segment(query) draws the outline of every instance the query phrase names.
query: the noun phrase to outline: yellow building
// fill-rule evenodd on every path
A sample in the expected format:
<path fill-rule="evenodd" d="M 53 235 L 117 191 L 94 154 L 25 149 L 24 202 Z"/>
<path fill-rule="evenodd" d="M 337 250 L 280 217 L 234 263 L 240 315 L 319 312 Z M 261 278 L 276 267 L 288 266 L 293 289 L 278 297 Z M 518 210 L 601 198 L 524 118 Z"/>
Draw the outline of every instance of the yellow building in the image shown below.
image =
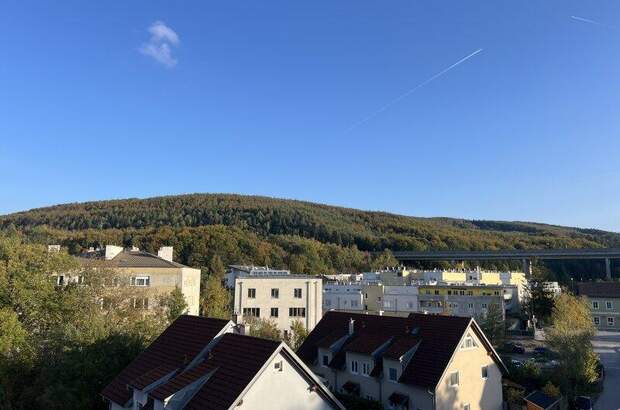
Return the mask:
<path fill-rule="evenodd" d="M 200 275 L 200 270 L 188 267 L 173 261 L 173 247 L 161 247 L 157 255 L 142 251 L 136 248 L 127 249 L 117 246 L 107 245 L 104 250 L 96 251 L 92 250 L 77 258 L 85 266 L 89 265 L 101 269 L 109 269 L 120 276 L 127 277 L 129 286 L 141 291 L 139 297 L 133 297 L 130 303 L 136 308 L 151 309 L 157 305 L 157 301 L 160 296 L 169 294 L 178 286 L 185 298 L 188 308 L 187 313 L 193 315 L 199 315 Z M 56 275 L 57 285 L 63 285 L 70 282 L 81 282 L 81 278 L 74 275 Z"/>

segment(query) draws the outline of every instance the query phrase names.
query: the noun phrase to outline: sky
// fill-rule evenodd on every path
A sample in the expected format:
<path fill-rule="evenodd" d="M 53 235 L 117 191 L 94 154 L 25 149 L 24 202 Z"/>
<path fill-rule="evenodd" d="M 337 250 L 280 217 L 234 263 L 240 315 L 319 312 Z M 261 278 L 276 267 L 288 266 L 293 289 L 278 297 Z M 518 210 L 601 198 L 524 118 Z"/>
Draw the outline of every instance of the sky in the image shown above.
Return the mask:
<path fill-rule="evenodd" d="M 0 10 L 0 214 L 60 203 L 198 192 L 219 192 L 266 195 L 418 216 L 445 216 L 472 219 L 521 220 L 620 231 L 620 2 L 613 0 L 590 1 L 556 0 L 508 1 L 377 0 L 247 1 L 84 1 L 4 0 Z"/>

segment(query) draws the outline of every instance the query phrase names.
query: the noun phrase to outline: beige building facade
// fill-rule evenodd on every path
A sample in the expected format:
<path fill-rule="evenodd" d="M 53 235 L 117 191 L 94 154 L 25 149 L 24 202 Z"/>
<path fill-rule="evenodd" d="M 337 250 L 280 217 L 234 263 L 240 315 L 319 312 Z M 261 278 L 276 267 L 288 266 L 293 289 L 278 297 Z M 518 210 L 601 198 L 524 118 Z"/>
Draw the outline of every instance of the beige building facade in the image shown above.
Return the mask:
<path fill-rule="evenodd" d="M 136 296 L 131 298 L 130 303 L 136 308 L 148 310 L 156 307 L 160 297 L 171 293 L 175 288 L 179 288 L 183 295 L 188 306 L 187 313 L 193 315 L 199 315 L 200 289 L 200 270 L 183 265 L 173 261 L 173 247 L 161 247 L 157 255 L 142 251 L 136 248 L 126 249 L 108 244 L 105 249 L 99 251 L 91 250 L 78 258 L 83 265 L 102 270 L 109 270 L 123 280 L 130 289 L 134 289 Z M 72 282 L 81 282 L 80 276 L 67 274 L 56 276 L 57 284 L 61 285 Z M 103 305 L 105 308 L 105 300 L 102 300 Z"/>
<path fill-rule="evenodd" d="M 291 275 L 281 276 L 254 276 L 236 277 L 234 287 L 234 314 L 238 323 L 244 323 L 254 318 L 265 319 L 274 322 L 282 332 L 289 332 L 294 321 L 300 321 L 309 332 L 321 319 L 323 312 L 323 283 L 320 277 L 304 275 Z"/>

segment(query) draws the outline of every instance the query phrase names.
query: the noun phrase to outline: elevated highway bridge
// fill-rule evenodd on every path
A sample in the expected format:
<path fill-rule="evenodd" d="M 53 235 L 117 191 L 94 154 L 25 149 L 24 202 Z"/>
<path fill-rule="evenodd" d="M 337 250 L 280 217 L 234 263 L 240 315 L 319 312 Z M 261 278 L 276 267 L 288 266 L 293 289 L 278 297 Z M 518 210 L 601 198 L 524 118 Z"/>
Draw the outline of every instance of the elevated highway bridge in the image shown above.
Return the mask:
<path fill-rule="evenodd" d="M 459 261 L 482 260 L 521 260 L 523 264 L 523 271 L 528 277 L 531 273 L 531 262 L 533 259 L 542 260 L 599 260 L 604 261 L 605 265 L 607 279 L 611 279 L 611 261 L 615 259 L 620 259 L 620 248 L 585 248 L 583 249 L 520 249 L 504 250 L 482 251 L 436 251 L 430 252 L 398 251 L 392 253 L 400 262 L 426 261 L 450 261 L 454 262 Z"/>

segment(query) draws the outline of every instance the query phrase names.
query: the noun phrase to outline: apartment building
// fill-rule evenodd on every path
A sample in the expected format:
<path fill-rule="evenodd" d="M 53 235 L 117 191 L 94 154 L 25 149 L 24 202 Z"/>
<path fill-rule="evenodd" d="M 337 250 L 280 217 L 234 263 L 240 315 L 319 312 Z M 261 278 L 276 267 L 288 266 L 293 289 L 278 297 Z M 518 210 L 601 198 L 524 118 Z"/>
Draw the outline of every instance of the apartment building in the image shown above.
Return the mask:
<path fill-rule="evenodd" d="M 111 410 L 131 409 L 136 410 L 230 409 L 309 409 L 313 410 L 344 409 L 342 405 L 285 343 L 247 336 L 232 321 L 192 316 L 181 316 L 174 322 L 144 351 L 125 368 L 100 393 L 108 403 Z"/>
<path fill-rule="evenodd" d="M 323 284 L 323 310 L 326 311 L 330 310 L 345 311 L 364 311 L 364 295 L 363 290 L 364 286 L 360 283 L 328 283 Z"/>
<path fill-rule="evenodd" d="M 267 266 L 241 265 L 229 265 L 229 270 L 226 275 L 226 286 L 230 289 L 234 288 L 236 278 L 250 276 L 286 276 L 291 274 L 289 270 L 271 268 Z"/>
<path fill-rule="evenodd" d="M 235 279 L 234 286 L 234 314 L 238 323 L 243 323 L 252 318 L 267 319 L 275 323 L 280 330 L 284 332 L 290 331 L 291 325 L 296 320 L 301 321 L 307 330 L 312 330 L 319 321 L 323 313 L 323 283 L 320 277 L 305 275 L 253 275 L 251 276 L 240 276 Z"/>
<path fill-rule="evenodd" d="M 591 308 L 593 323 L 600 330 L 620 331 L 620 282 L 588 282 L 586 283 L 579 283 L 577 287 L 577 291 L 580 296 L 587 298 Z"/>
<path fill-rule="evenodd" d="M 435 314 L 444 314 L 467 317 L 485 317 L 491 305 L 497 305 L 501 310 L 504 317 L 505 315 L 506 301 L 510 301 L 512 296 L 510 292 L 507 292 L 504 286 L 472 285 L 438 284 L 432 285 L 419 285 L 419 309 L 423 312 Z"/>
<path fill-rule="evenodd" d="M 134 247 L 126 249 L 120 246 L 106 245 L 104 249 L 91 249 L 85 252 L 77 258 L 82 265 L 93 269 L 108 270 L 119 276 L 118 280 L 126 280 L 128 286 L 136 290 L 136 297 L 132 297 L 130 302 L 135 308 L 144 309 L 151 309 L 156 306 L 159 296 L 170 294 L 177 287 L 181 290 L 188 306 L 188 314 L 199 315 L 200 279 L 200 270 L 183 265 L 173 260 L 173 247 L 161 247 L 156 255 L 146 252 Z M 70 273 L 55 274 L 56 284 L 61 286 L 71 283 L 82 283 L 83 277 L 78 274 Z"/>
<path fill-rule="evenodd" d="M 327 312 L 297 352 L 298 356 L 315 372 L 332 391 L 379 402 L 386 409 L 448 410 L 457 409 L 473 409 L 498 410 L 502 408 L 502 375 L 508 372 L 501 360 L 475 321 L 470 318 L 412 313 L 407 317 L 382 316 L 341 312 Z"/>
<path fill-rule="evenodd" d="M 419 288 L 416 286 L 383 286 L 383 290 L 382 309 L 385 314 L 397 314 L 405 316 L 410 313 L 419 311 Z"/>

